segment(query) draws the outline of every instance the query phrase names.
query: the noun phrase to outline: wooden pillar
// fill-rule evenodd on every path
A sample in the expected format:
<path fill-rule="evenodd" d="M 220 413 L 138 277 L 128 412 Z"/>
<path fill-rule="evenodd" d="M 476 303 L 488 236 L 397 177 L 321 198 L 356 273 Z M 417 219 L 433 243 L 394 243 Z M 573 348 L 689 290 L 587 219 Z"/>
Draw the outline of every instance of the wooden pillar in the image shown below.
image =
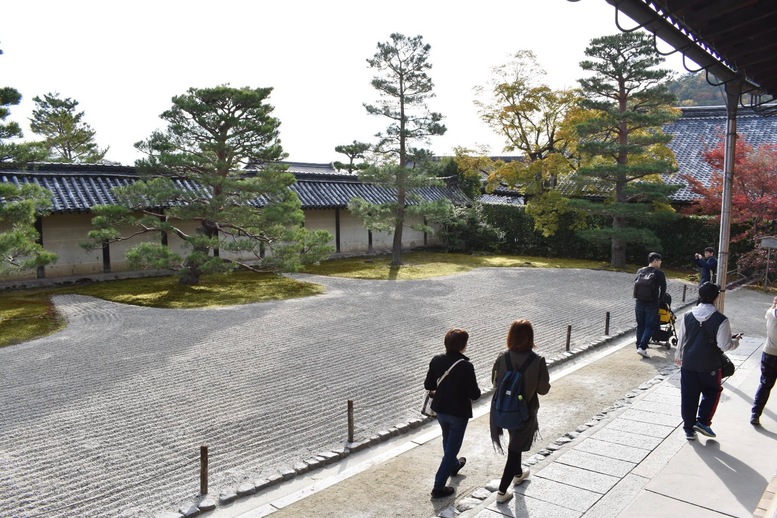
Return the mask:
<path fill-rule="evenodd" d="M 111 273 L 110 243 L 103 243 L 102 251 L 103 269 L 103 273 Z"/>
<path fill-rule="evenodd" d="M 43 227 L 42 218 L 39 216 L 37 216 L 34 225 L 38 235 L 37 243 L 43 246 Z M 45 278 L 45 266 L 41 265 L 37 267 L 36 276 L 38 278 Z"/>
<path fill-rule="evenodd" d="M 340 218 L 340 208 L 336 206 L 335 211 L 335 236 L 336 252 L 340 253 L 341 249 L 341 244 L 340 237 L 341 239 Z"/>

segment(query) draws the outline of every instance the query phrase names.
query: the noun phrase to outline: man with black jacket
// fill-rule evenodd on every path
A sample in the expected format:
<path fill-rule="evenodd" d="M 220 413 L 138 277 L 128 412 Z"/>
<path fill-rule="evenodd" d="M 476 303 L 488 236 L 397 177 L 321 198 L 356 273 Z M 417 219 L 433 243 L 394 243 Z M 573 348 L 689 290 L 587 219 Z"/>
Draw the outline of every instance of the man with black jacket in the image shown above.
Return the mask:
<path fill-rule="evenodd" d="M 679 341 L 675 357 L 675 363 L 681 366 L 681 411 L 686 440 L 696 440 L 696 431 L 707 437 L 717 437 L 710 426 L 722 392 L 721 353 L 738 348 L 741 335 L 732 336 L 730 324 L 726 316 L 718 311 L 714 304 L 720 292 L 719 285 L 707 282 L 698 289 L 699 303 L 680 322 L 678 333 Z"/>
<path fill-rule="evenodd" d="M 667 287 L 666 276 L 660 269 L 663 257 L 657 252 L 651 252 L 648 257 L 648 266 L 641 268 L 637 273 L 634 292 L 635 304 L 635 312 L 637 324 L 636 333 L 636 343 L 637 353 L 644 358 L 649 358 L 647 351 L 649 341 L 659 324 L 659 302 L 663 299 Z M 638 285 L 641 278 L 650 280 L 650 288 L 644 294 Z"/>
<path fill-rule="evenodd" d="M 714 248 L 710 247 L 706 247 L 703 254 L 696 253 L 694 257 L 694 262 L 700 269 L 700 280 L 699 284 L 700 286 L 707 282 L 712 282 L 717 269 L 717 260 L 714 256 Z"/>

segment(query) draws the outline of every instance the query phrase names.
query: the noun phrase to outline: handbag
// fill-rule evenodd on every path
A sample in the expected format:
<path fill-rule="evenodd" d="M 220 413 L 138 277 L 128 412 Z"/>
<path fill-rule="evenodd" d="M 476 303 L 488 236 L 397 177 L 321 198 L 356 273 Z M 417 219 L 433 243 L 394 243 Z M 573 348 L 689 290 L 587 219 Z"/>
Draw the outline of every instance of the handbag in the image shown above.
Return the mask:
<path fill-rule="evenodd" d="M 422 405 L 421 413 L 426 416 L 431 417 L 436 417 L 436 412 L 432 408 L 432 404 L 434 396 L 435 390 L 430 390 L 425 392 Z M 464 361 L 463 359 L 459 359 L 445 371 L 445 372 L 437 381 L 437 387 L 438 389 L 440 384 L 455 366 L 462 361 Z"/>
<path fill-rule="evenodd" d="M 721 352 L 720 354 L 721 360 L 721 369 L 722 377 L 729 377 L 733 375 L 735 371 L 735 367 L 733 363 L 729 357 L 725 353 Z"/>

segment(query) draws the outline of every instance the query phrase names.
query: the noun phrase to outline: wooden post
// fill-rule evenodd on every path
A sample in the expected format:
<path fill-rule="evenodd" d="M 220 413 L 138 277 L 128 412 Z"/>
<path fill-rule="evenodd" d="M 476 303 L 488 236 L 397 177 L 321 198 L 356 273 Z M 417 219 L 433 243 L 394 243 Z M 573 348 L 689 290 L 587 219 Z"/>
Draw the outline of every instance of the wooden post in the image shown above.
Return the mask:
<path fill-rule="evenodd" d="M 572 326 L 570 325 L 568 325 L 567 329 L 566 346 L 566 350 L 567 352 L 570 351 L 571 332 Z"/>
<path fill-rule="evenodd" d="M 606 312 L 605 329 L 605 335 L 609 336 L 610 320 L 610 311 Z"/>
<path fill-rule="evenodd" d="M 354 409 L 353 400 L 348 400 L 347 403 L 348 437 L 348 442 L 353 444 L 354 440 Z"/>
<path fill-rule="evenodd" d="M 203 444 L 200 448 L 200 495 L 208 495 L 208 446 Z"/>
<path fill-rule="evenodd" d="M 683 288 L 682 302 L 686 302 L 687 285 L 684 285 Z"/>

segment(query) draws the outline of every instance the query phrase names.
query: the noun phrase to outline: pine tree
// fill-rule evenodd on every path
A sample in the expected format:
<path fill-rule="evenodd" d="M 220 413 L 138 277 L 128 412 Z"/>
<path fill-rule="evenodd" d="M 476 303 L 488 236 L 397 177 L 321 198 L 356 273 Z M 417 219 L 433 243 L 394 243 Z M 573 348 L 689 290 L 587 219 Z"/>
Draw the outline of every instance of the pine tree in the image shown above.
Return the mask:
<path fill-rule="evenodd" d="M 348 159 L 348 164 L 336 160 L 333 164 L 336 169 L 341 170 L 346 170 L 350 174 L 364 170 L 370 165 L 365 161 L 365 155 L 370 149 L 372 145 L 354 140 L 352 144 L 336 146 L 334 150 L 338 153 L 344 154 Z M 356 162 L 356 160 L 363 160 L 360 162 Z"/>
<path fill-rule="evenodd" d="M 97 132 L 83 121 L 84 111 L 77 112 L 78 101 L 69 98 L 61 99 L 57 92 L 46 94 L 42 97 L 37 96 L 33 98 L 36 106 L 30 120 L 30 128 L 32 132 L 43 137 L 45 146 L 48 150 L 49 155 L 48 159 L 55 162 L 76 163 L 97 163 L 103 160 L 109 148 L 99 149 L 94 139 Z"/>
<path fill-rule="evenodd" d="M 608 240 L 611 244 L 611 264 L 617 268 L 625 265 L 627 243 L 633 242 L 656 248 L 660 246 L 660 241 L 654 233 L 636 224 L 638 220 L 672 213 L 666 198 L 678 187 L 665 184 L 659 176 L 663 173 L 674 173 L 677 169 L 673 153 L 666 145 L 672 138 L 660 129 L 680 115 L 672 106 L 675 97 L 665 87 L 669 70 L 655 68 L 664 61 L 654 47 L 652 38 L 645 33 L 633 32 L 593 39 L 584 52 L 590 59 L 579 63 L 583 70 L 593 72 L 590 76 L 579 80 L 583 96 L 580 105 L 585 112 L 576 126 L 579 137 L 578 150 L 588 158 L 578 171 L 581 189 L 588 193 L 597 192 L 606 198 L 604 203 L 576 199 L 576 206 L 589 213 L 605 215 L 613 220 L 611 228 L 594 228 L 580 234 L 591 241 Z"/>
<path fill-rule="evenodd" d="M 93 248 L 130 237 L 121 235 L 120 229 L 129 225 L 135 228 L 134 235 L 153 233 L 178 236 L 190 252 L 184 258 L 159 242 L 145 242 L 133 247 L 127 255 L 132 265 L 180 270 L 182 284 L 197 284 L 201 275 L 228 271 L 238 267 L 254 270 L 295 271 L 305 262 L 315 262 L 325 257 L 331 249 L 327 244 L 332 237 L 327 231 L 308 231 L 302 227 L 303 219 L 300 200 L 290 187 L 296 180 L 279 161 L 285 158 L 278 136 L 279 120 L 272 116 L 273 107 L 266 102 L 272 88 L 234 88 L 225 85 L 212 88 L 190 88 L 187 93 L 173 98 L 173 106 L 160 116 L 168 123 L 167 131 L 156 131 L 147 140 L 136 143 L 136 148 L 149 156 L 137 163 L 145 179 L 131 185 L 114 189 L 119 205 L 95 208 L 95 230 L 90 233 Z M 252 262 L 236 259 L 250 253 Z M 231 252 L 232 258 L 221 256 L 220 251 Z M 199 223 L 194 231 L 190 230 L 192 221 Z M 256 166 L 255 170 L 245 171 L 249 164 Z"/>
<path fill-rule="evenodd" d="M 20 163 L 37 161 L 45 158 L 45 151 L 37 142 L 14 142 L 23 137 L 22 129 L 16 121 L 4 122 L 10 114 L 10 106 L 16 106 L 21 102 L 22 96 L 19 91 L 11 87 L 0 87 L 0 162 L 7 162 Z M 0 55 L 4 54 L 0 48 Z"/>
<path fill-rule="evenodd" d="M 427 214 L 435 218 L 448 209 L 444 202 L 425 204 L 418 198 L 410 209 L 407 204 L 413 198 L 411 189 L 438 184 L 428 169 L 430 153 L 420 148 L 411 147 L 412 143 L 423 144 L 429 142 L 429 137 L 444 134 L 447 128 L 441 123 L 442 115 L 428 110 L 427 101 L 434 96 L 433 89 L 434 85 L 428 73 L 432 66 L 428 60 L 431 46 L 423 43 L 421 35 L 410 38 L 394 32 L 388 42 L 378 43 L 375 55 L 366 62 L 378 73 L 371 83 L 381 96 L 377 103 L 364 105 L 368 113 L 388 119 L 389 124 L 385 131 L 375 135 L 379 140 L 374 149 L 376 155 L 383 157 L 383 165 L 371 168 L 359 174 L 360 179 L 393 189 L 396 194 L 396 200 L 388 204 L 373 204 L 361 199 L 354 199 L 348 208 L 363 218 L 371 230 L 393 230 L 392 267 L 401 265 L 402 233 L 409 210 L 416 215 Z M 415 228 L 431 231 L 430 227 L 419 223 Z"/>
<path fill-rule="evenodd" d="M 40 235 L 35 226 L 36 219 L 47 214 L 51 208 L 51 193 L 46 189 L 34 184 L 23 184 L 19 186 L 8 183 L 0 183 L 0 228 L 5 229 L 0 234 L 0 273 L 7 273 L 27 270 L 53 263 L 57 260 L 57 255 L 44 249 L 39 242 Z"/>

